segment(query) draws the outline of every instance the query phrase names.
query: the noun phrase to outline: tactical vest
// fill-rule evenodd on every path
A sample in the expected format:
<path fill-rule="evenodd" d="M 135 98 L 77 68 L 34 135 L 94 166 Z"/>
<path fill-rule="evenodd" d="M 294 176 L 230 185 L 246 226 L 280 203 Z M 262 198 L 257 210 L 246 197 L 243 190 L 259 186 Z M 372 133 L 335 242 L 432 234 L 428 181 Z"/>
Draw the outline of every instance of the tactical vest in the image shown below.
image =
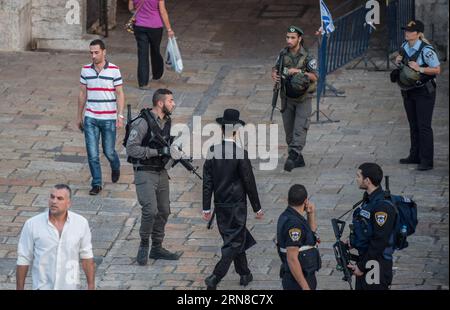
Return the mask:
<path fill-rule="evenodd" d="M 402 57 L 402 62 L 401 71 L 406 70 L 411 70 L 407 64 L 411 61 L 417 62 L 418 57 L 421 57 L 422 61 L 421 67 L 429 67 L 424 58 L 423 53 L 423 48 L 427 47 L 434 51 L 434 49 L 431 45 L 421 41 L 420 47 L 419 47 L 418 51 L 413 54 L 414 55 L 409 56 L 404 48 L 404 44 L 403 43 L 399 53 Z M 417 88 L 424 86 L 428 82 L 435 79 L 437 75 L 430 75 L 418 73 L 419 76 L 417 80 L 421 82 L 419 85 L 414 85 L 409 89 Z M 408 75 L 408 72 L 401 72 L 400 74 Z"/>
<path fill-rule="evenodd" d="M 369 246 L 369 242 L 373 235 L 374 230 L 372 221 L 370 219 L 373 212 L 374 207 L 380 202 L 385 201 L 383 196 L 383 198 L 375 199 L 369 203 L 365 203 L 354 211 L 352 225 L 353 223 L 353 230 L 350 237 L 350 243 L 353 247 L 357 249 L 360 255 L 363 253 L 367 252 Z M 383 255 L 384 259 L 392 260 L 392 255 L 394 251 L 394 229 L 389 239 L 389 246 L 384 250 Z"/>
<path fill-rule="evenodd" d="M 315 247 L 317 240 L 307 221 L 303 217 L 299 217 L 299 220 L 303 223 L 302 227 L 305 229 L 301 233 L 305 235 L 305 244 L 301 246 L 298 257 L 302 267 L 303 272 L 306 274 L 312 274 L 321 268 L 321 258 L 318 249 Z M 285 210 L 280 216 L 277 226 L 277 250 L 282 263 L 280 270 L 280 277 L 281 279 L 286 272 L 290 272 L 287 261 L 286 246 L 286 238 L 288 237 L 283 234 L 285 226 L 291 217 Z M 306 250 L 302 250 L 302 248 L 309 248 Z"/>
<path fill-rule="evenodd" d="M 283 60 L 283 76 L 282 91 L 282 95 L 296 101 L 301 101 L 305 98 L 308 93 L 313 93 L 316 89 L 316 82 L 311 81 L 307 89 L 304 94 L 296 98 L 292 98 L 287 95 L 286 90 L 286 83 L 289 77 L 287 73 L 288 69 L 295 68 L 299 69 L 306 72 L 307 64 L 306 62 L 309 55 L 309 52 L 303 47 L 301 47 L 298 57 L 289 52 L 284 55 Z"/>
<path fill-rule="evenodd" d="M 142 109 L 138 118 L 141 117 L 145 119 L 147 123 L 148 127 L 147 132 L 141 144 L 142 147 L 148 147 L 154 149 L 159 149 L 165 146 L 161 142 L 154 139 L 155 133 L 160 135 L 168 144 L 172 143 L 170 134 L 171 126 L 171 119 L 169 118 L 165 123 L 163 128 L 161 129 L 156 120 L 154 115 L 150 111 L 152 109 Z M 157 156 L 146 159 L 139 159 L 128 156 L 128 162 L 135 164 L 139 163 L 139 164 L 153 167 L 157 169 L 163 169 L 167 162 L 168 162 L 169 158 L 164 158 Z"/>

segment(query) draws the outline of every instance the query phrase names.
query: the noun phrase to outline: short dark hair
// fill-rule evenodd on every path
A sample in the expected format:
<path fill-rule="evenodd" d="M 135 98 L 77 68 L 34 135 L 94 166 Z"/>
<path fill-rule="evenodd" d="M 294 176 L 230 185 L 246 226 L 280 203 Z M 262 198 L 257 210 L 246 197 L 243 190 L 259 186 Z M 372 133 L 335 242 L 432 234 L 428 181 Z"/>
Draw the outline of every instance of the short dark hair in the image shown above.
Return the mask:
<path fill-rule="evenodd" d="M 173 93 L 168 89 L 157 89 L 153 95 L 152 102 L 154 107 L 158 103 L 156 102 L 164 100 L 166 95 L 172 95 Z"/>
<path fill-rule="evenodd" d="M 105 50 L 106 48 L 106 46 L 104 42 L 100 39 L 96 39 L 92 41 L 91 40 L 90 46 L 92 46 L 99 45 L 102 50 Z"/>
<path fill-rule="evenodd" d="M 363 163 L 357 168 L 361 170 L 361 175 L 365 178 L 369 178 L 369 179 L 374 186 L 378 186 L 380 185 L 383 178 L 383 172 L 381 168 L 378 164 L 374 163 Z"/>
<path fill-rule="evenodd" d="M 288 194 L 288 204 L 291 206 L 298 206 L 303 204 L 307 198 L 308 194 L 305 187 L 300 184 L 296 184 L 290 187 Z"/>
<path fill-rule="evenodd" d="M 69 194 L 69 198 L 71 198 L 72 194 L 72 191 L 70 187 L 66 184 L 56 184 L 54 187 L 54 188 L 59 190 L 63 189 L 67 190 Z"/>

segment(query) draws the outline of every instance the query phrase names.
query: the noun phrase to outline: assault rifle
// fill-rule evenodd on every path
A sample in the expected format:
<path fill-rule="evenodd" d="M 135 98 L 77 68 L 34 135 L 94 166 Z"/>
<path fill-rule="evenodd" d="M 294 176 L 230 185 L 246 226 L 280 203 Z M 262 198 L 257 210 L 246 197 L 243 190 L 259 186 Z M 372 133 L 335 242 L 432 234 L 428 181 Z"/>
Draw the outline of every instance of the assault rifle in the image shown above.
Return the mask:
<path fill-rule="evenodd" d="M 281 76 L 283 69 L 283 58 L 286 52 L 286 49 L 283 49 L 281 53 L 280 52 L 279 62 L 277 70 L 277 74 L 280 76 L 280 80 L 276 82 L 273 88 L 272 107 L 271 115 L 270 118 L 270 122 L 272 122 L 275 108 L 276 108 L 279 95 L 279 92 L 281 88 Z"/>
<path fill-rule="evenodd" d="M 352 270 L 348 266 L 351 260 L 356 262 L 357 256 L 350 253 L 349 245 L 348 245 L 341 240 L 342 236 L 345 226 L 346 222 L 340 219 L 360 205 L 364 201 L 361 200 L 355 204 L 350 210 L 346 212 L 338 218 L 335 218 L 331 220 L 332 225 L 336 241 L 333 247 L 334 252 L 337 264 L 336 269 L 343 272 L 344 274 L 343 280 L 348 282 L 351 290 L 353 289 L 352 284 Z M 352 229 L 351 223 L 349 228 Z"/>
<path fill-rule="evenodd" d="M 192 158 L 185 158 L 184 156 L 180 156 L 180 158 L 171 158 L 173 159 L 173 163 L 171 167 L 173 167 L 177 164 L 180 163 L 185 168 L 189 171 L 196 175 L 201 181 L 203 179 L 202 178 L 198 173 L 197 171 L 199 167 L 194 167 L 192 164 Z M 155 139 L 160 143 L 166 147 L 170 149 L 171 145 L 158 133 L 153 132 L 153 136 L 152 139 Z M 127 104 L 127 126 L 131 126 L 130 125 L 132 121 L 131 112 L 131 105 Z M 180 147 L 174 145 L 181 154 L 181 155 L 185 155 L 185 154 Z M 146 114 L 151 118 L 156 122 L 153 115 L 150 112 Z"/>

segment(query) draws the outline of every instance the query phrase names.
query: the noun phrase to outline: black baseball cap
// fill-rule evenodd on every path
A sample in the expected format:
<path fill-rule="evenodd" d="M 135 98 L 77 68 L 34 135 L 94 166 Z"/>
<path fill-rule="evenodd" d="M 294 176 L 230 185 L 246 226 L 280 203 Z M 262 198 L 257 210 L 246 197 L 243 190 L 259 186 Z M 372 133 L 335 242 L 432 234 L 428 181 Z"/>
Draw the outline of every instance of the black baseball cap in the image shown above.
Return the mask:
<path fill-rule="evenodd" d="M 401 29 L 406 31 L 413 32 L 419 32 L 423 33 L 424 31 L 424 25 L 421 21 L 417 20 L 413 20 L 408 23 L 407 26 L 401 27 Z"/>

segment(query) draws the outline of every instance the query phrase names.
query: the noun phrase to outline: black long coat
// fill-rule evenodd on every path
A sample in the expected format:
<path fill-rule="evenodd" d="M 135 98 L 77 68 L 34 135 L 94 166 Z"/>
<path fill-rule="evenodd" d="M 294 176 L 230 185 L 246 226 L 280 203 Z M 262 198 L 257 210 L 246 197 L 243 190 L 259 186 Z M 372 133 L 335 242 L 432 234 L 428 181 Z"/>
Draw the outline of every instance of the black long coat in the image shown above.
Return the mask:
<path fill-rule="evenodd" d="M 246 227 L 247 213 L 247 195 L 249 199 L 254 212 L 260 211 L 261 207 L 256 186 L 255 179 L 247 152 L 231 141 L 223 141 L 222 143 L 212 146 L 203 167 L 203 210 L 210 210 L 212 196 L 214 193 L 214 202 L 218 228 L 224 242 L 222 249 L 222 255 L 231 255 L 234 253 L 241 253 L 257 243 Z"/>

